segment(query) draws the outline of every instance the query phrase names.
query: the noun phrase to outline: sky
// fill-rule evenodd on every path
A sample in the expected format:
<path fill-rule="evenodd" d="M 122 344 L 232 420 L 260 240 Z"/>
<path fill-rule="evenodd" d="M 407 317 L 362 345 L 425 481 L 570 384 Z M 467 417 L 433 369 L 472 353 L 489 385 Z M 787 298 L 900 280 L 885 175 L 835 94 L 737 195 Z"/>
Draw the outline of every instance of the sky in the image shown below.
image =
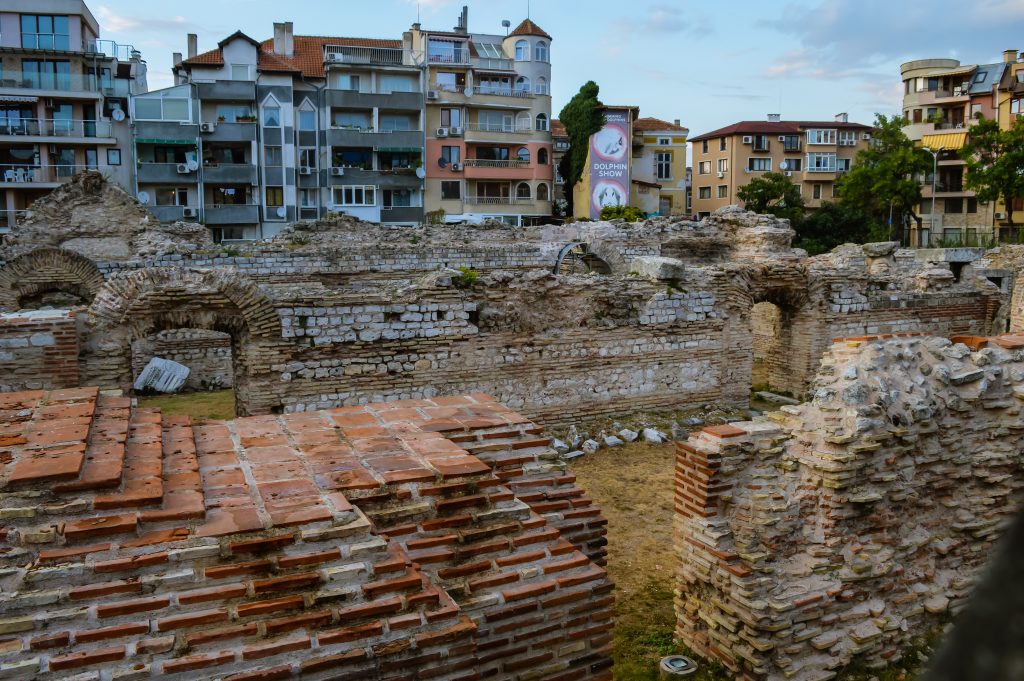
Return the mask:
<path fill-rule="evenodd" d="M 86 0 L 100 24 L 102 37 L 138 47 L 147 63 L 151 90 L 169 85 L 172 52 L 186 52 L 186 33 L 198 33 L 200 52 L 215 48 L 217 42 L 238 29 L 258 40 L 270 39 L 274 21 L 293 21 L 295 34 L 398 38 L 419 16 L 425 28 L 451 30 L 463 5 L 468 5 L 470 32 L 503 33 L 502 20 L 509 19 L 515 27 L 527 14 L 552 37 L 552 91 L 554 116 L 586 80 L 598 82 L 603 103 L 639 105 L 640 115 L 680 121 L 695 136 L 741 120 L 758 120 L 773 112 L 792 120 L 831 120 L 836 113 L 847 112 L 851 121 L 872 123 L 875 113 L 898 114 L 902 92 L 899 65 L 907 60 L 951 56 L 965 64 L 999 62 L 1004 48 L 1024 49 L 1024 0 L 774 0 L 618 0 L 290 0 L 173 0 Z"/>

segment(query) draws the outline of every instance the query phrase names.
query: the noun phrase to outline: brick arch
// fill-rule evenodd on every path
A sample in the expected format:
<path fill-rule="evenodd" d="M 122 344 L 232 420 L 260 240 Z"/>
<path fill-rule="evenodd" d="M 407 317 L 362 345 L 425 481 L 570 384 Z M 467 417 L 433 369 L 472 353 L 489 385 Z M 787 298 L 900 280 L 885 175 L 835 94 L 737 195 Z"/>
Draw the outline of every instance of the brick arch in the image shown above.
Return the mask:
<path fill-rule="evenodd" d="M 626 264 L 622 253 L 616 248 L 602 242 L 596 241 L 589 242 L 580 240 L 567 243 L 559 251 L 553 269 L 554 274 L 565 273 L 564 262 L 571 258 L 580 258 L 586 261 L 588 268 L 592 271 L 604 274 L 622 274 L 626 272 Z"/>
<path fill-rule="evenodd" d="M 52 291 L 60 291 L 74 294 L 88 302 L 92 301 L 105 282 L 103 275 L 95 264 L 83 255 L 65 249 L 47 247 L 36 249 L 14 258 L 0 272 L 0 306 L 12 310 L 21 309 L 24 299 Z"/>

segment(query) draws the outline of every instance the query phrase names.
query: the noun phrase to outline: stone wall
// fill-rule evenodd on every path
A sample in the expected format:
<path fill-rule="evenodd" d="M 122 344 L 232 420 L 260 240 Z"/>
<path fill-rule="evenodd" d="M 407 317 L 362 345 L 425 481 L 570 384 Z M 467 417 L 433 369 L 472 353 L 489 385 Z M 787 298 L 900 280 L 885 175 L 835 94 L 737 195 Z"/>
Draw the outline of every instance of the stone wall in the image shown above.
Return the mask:
<path fill-rule="evenodd" d="M 79 385 L 79 341 L 78 320 L 75 311 L 59 310 L 42 310 L 21 312 L 0 316 L 0 392 L 71 387 Z"/>
<path fill-rule="evenodd" d="M 136 379 L 152 358 L 157 357 L 177 362 L 189 368 L 189 373 L 182 390 L 187 391 L 207 390 L 216 387 L 231 388 L 234 370 L 231 353 L 231 338 L 229 334 L 212 331 L 189 329 L 172 329 L 135 341 L 132 345 L 132 376 Z"/>
<path fill-rule="evenodd" d="M 824 357 L 813 387 L 813 401 L 772 414 L 766 419 L 705 428 L 677 445 L 676 524 L 678 567 L 677 635 L 700 655 L 717 659 L 743 678 L 825 679 L 857 657 L 874 666 L 898 659 L 912 639 L 940 623 L 942 615 L 961 608 L 993 543 L 1021 506 L 1024 479 L 1019 474 L 1024 454 L 1024 337 L 967 338 L 973 349 L 940 337 L 839 339 Z"/>

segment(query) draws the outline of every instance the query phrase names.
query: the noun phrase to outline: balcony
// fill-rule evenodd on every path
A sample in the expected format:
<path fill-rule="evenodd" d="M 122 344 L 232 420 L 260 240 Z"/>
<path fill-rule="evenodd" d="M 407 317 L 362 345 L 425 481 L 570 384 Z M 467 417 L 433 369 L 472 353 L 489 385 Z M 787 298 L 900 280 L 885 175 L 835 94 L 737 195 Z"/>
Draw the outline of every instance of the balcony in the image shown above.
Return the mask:
<path fill-rule="evenodd" d="M 439 102 L 476 106 L 502 108 L 529 109 L 535 96 L 532 92 L 508 87 L 495 87 L 487 86 L 465 87 L 438 84 L 434 83 L 429 89 L 437 91 Z"/>
<path fill-rule="evenodd" d="M 534 199 L 530 198 L 500 197 L 478 196 L 467 196 L 466 203 L 472 205 L 492 205 L 496 206 L 519 205 L 527 205 L 535 203 Z"/>
<path fill-rule="evenodd" d="M 167 121 L 157 121 L 135 120 L 135 144 L 166 144 L 168 140 L 174 143 L 187 142 L 195 146 L 199 133 L 199 125 Z"/>
<path fill-rule="evenodd" d="M 204 220 L 206 224 L 211 225 L 254 224 L 259 223 L 259 205 L 255 204 L 206 204 L 204 212 Z"/>
<path fill-rule="evenodd" d="M 329 146 L 350 147 L 402 147 L 423 149 L 424 135 L 423 130 L 409 130 L 377 131 L 367 128 L 337 128 L 333 127 L 327 130 L 327 142 Z"/>
<path fill-rule="evenodd" d="M 89 74 L 67 74 L 43 73 L 5 70 L 0 78 L 0 88 L 12 88 L 39 92 L 43 96 L 51 95 L 66 96 L 80 93 L 91 97 L 108 96 L 127 97 L 130 93 L 129 81 L 122 79 L 105 79 Z"/>
<path fill-rule="evenodd" d="M 196 83 L 198 98 L 203 101 L 254 101 L 256 96 L 255 82 L 251 81 L 217 80 L 212 83 Z"/>
<path fill-rule="evenodd" d="M 464 175 L 468 179 L 525 180 L 533 179 L 534 169 L 530 162 L 518 160 L 503 160 L 465 159 L 464 164 Z"/>
<path fill-rule="evenodd" d="M 165 223 L 173 222 L 183 220 L 185 207 L 184 206 L 162 205 L 157 206 L 146 206 L 149 210 L 160 222 Z"/>
<path fill-rule="evenodd" d="M 506 58 L 494 58 L 480 57 L 473 60 L 472 64 L 475 69 L 485 71 L 507 71 L 514 72 L 514 60 Z"/>
<path fill-rule="evenodd" d="M 423 207 L 386 207 L 381 209 L 381 222 L 412 222 L 419 223 L 423 221 Z"/>
<path fill-rule="evenodd" d="M 467 142 L 508 142 L 507 135 L 527 136 L 533 133 L 533 128 L 529 126 L 522 126 L 499 124 L 476 123 L 467 125 L 464 131 L 464 135 Z"/>
<path fill-rule="evenodd" d="M 0 123 L 0 137 L 3 141 L 52 142 L 57 137 L 61 143 L 81 142 L 93 144 L 112 144 L 116 143 L 112 136 L 112 124 L 108 122 L 92 120 L 48 119 L 22 119 L 15 122 Z M 11 140 L 5 138 L 17 138 Z"/>
<path fill-rule="evenodd" d="M 342 168 L 343 175 L 338 176 L 327 170 L 328 185 L 343 185 L 372 184 L 382 188 L 397 188 L 418 189 L 422 188 L 422 180 L 415 175 L 415 171 L 411 169 L 387 170 L 378 170 L 349 167 Z"/>
<path fill-rule="evenodd" d="M 178 172 L 187 167 L 186 164 L 180 163 L 139 162 L 137 169 L 137 180 L 140 184 L 145 183 L 195 184 L 198 180 L 196 171 Z"/>
<path fill-rule="evenodd" d="M 361 109 L 384 108 L 390 110 L 403 110 L 418 111 L 422 108 L 423 96 L 421 92 L 414 92 L 366 93 L 348 90 L 326 89 L 326 99 L 328 107 L 350 108 Z"/>
<path fill-rule="evenodd" d="M 86 166 L 69 165 L 34 166 L 24 165 L 0 165 L 0 185 L 11 188 L 16 187 L 28 187 L 50 188 L 69 181 L 77 173 L 83 170 L 90 169 Z"/>
<path fill-rule="evenodd" d="M 400 66 L 405 64 L 405 51 L 400 48 L 381 48 L 350 46 L 324 45 L 324 62 L 328 64 L 332 63 L 347 64 Z"/>
<path fill-rule="evenodd" d="M 208 183 L 235 184 L 245 184 L 254 185 L 258 184 L 257 169 L 253 164 L 211 164 L 203 166 L 203 182 Z"/>
<path fill-rule="evenodd" d="M 450 47 L 440 46 L 436 44 L 429 44 L 428 49 L 427 60 L 429 64 L 442 65 L 470 65 L 470 54 L 468 48 L 458 47 Z"/>
<path fill-rule="evenodd" d="M 86 41 L 84 52 L 98 54 L 102 54 L 122 62 L 127 62 L 134 58 L 141 58 L 141 53 L 136 49 L 134 45 L 126 44 L 120 44 L 112 40 L 102 39 Z"/>
<path fill-rule="evenodd" d="M 504 169 L 513 168 L 528 168 L 531 162 L 522 160 L 501 160 L 479 159 L 466 159 L 463 164 L 467 167 L 492 168 L 500 168 Z"/>

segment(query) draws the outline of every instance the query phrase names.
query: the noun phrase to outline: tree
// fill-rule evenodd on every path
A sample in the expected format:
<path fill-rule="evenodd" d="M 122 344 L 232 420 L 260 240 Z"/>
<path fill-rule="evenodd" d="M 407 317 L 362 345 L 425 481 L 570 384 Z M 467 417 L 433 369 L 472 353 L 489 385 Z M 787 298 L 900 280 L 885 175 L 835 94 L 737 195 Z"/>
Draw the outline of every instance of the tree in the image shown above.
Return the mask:
<path fill-rule="evenodd" d="M 960 154 L 966 163 L 967 173 L 965 178 L 966 186 L 976 192 L 977 200 L 985 202 L 1003 200 L 1011 232 L 1013 228 L 1013 208 L 1014 198 L 1024 196 L 1024 120 L 1018 118 L 1009 130 L 1000 130 L 996 121 L 983 119 L 970 128 L 969 141 L 961 150 Z"/>
<path fill-rule="evenodd" d="M 781 218 L 788 218 L 795 225 L 803 217 L 804 203 L 799 187 L 784 174 L 777 172 L 767 172 L 738 189 L 737 194 L 738 198 L 743 201 L 746 209 L 763 214 L 771 214 Z"/>
<path fill-rule="evenodd" d="M 861 243 L 886 240 L 886 232 L 879 233 L 872 226 L 870 218 L 854 206 L 836 202 L 823 202 L 819 208 L 809 213 L 807 217 L 795 226 L 797 236 L 793 245 L 798 248 L 804 248 L 811 256 L 826 252 L 844 243 Z"/>
<path fill-rule="evenodd" d="M 921 220 L 914 212 L 914 207 L 920 203 L 922 191 L 917 176 L 932 169 L 932 158 L 928 152 L 916 146 L 902 131 L 907 119 L 897 116 L 887 117 L 877 113 L 872 145 L 858 152 L 851 169 L 838 181 L 839 200 L 849 211 L 863 213 L 877 233 L 889 225 L 889 216 L 893 216 L 893 224 L 903 224 L 908 216 L 920 224 Z"/>
<path fill-rule="evenodd" d="M 585 168 L 590 144 L 590 136 L 601 130 L 605 122 L 602 104 L 598 98 L 600 88 L 594 81 L 588 81 L 582 86 L 577 94 L 564 106 L 559 115 L 559 120 L 565 128 L 569 140 L 570 148 L 560 162 L 559 171 L 566 182 L 567 215 L 572 215 L 574 210 L 573 203 L 573 189 L 581 177 Z"/>

